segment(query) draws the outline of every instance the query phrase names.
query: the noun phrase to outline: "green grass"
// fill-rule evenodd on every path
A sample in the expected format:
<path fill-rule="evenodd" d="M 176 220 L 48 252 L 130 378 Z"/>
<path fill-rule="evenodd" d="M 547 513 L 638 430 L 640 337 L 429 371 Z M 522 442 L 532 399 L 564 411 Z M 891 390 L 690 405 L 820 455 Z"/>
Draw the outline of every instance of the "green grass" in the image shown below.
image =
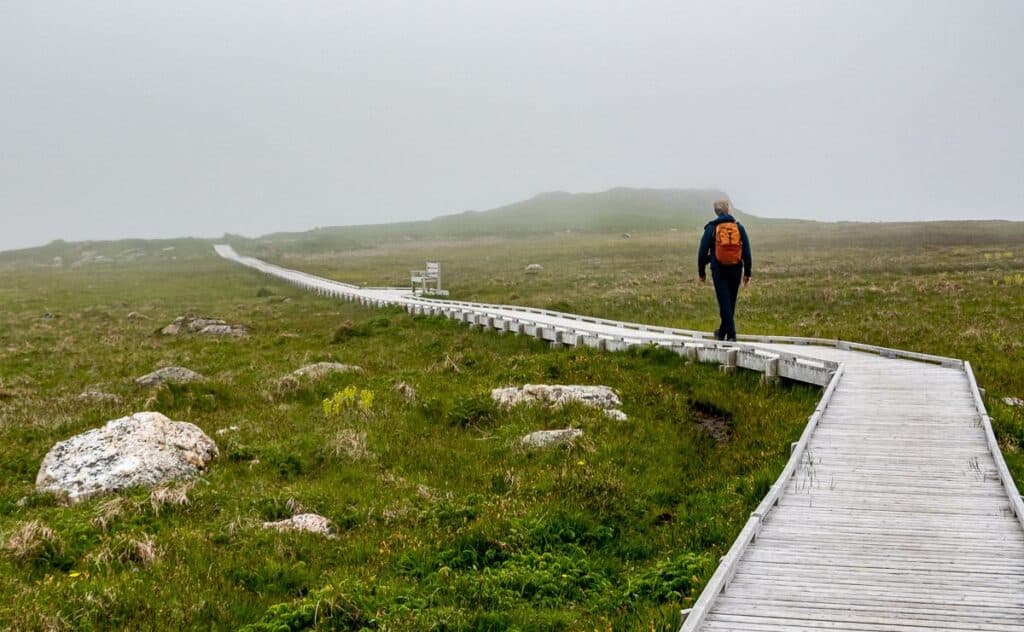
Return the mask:
<path fill-rule="evenodd" d="M 334 629 L 675 629 L 679 608 L 690 604 L 783 464 L 820 392 L 805 386 L 761 387 L 755 374 L 726 375 L 658 351 L 602 355 L 584 349 L 552 350 L 532 340 L 469 330 L 450 322 L 320 300 L 213 257 L 202 246 L 185 241 L 169 252 L 165 243 L 140 246 L 148 253 L 134 262 L 41 268 L 9 256 L 0 275 L 0 529 L 6 541 L 28 522 L 39 521 L 55 535 L 0 554 L 0 625 L 17 629 L 114 627 L 300 629 L 315 622 Z M 1024 231 L 1020 224 L 828 225 L 786 222 L 753 228 L 755 283 L 740 294 L 740 331 L 840 338 L 965 358 L 975 366 L 1007 461 L 1017 480 L 1024 480 L 1024 411 L 1000 404 L 1000 396 L 1023 396 Z M 696 229 L 618 234 L 551 234 L 529 238 L 393 240 L 373 246 L 323 234 L 320 241 L 240 241 L 240 250 L 325 276 L 372 285 L 401 283 L 426 260 L 440 259 L 453 297 L 538 306 L 599 316 L 709 330 L 717 324 L 713 292 L 694 282 Z M 154 508 L 145 489 L 67 507 L 31 492 L 39 461 L 53 442 L 147 406 L 199 425 L 216 439 L 222 455 L 188 493 L 189 505 Z M 587 409 L 497 411 L 486 400 L 491 387 L 529 383 L 604 383 L 621 390 L 629 422 L 612 422 Z M 185 313 L 219 317 L 251 327 L 250 337 L 227 340 L 162 337 L 154 330 Z M 325 514 L 340 530 L 337 539 L 266 532 L 258 524 L 303 509 Z M 287 389 L 276 386 L 277 377 L 319 359 L 360 364 L 367 372 Z M 516 448 L 515 439 L 528 431 L 569 426 L 584 428 L 586 439 L 576 447 L 535 454 Z M 149 390 L 134 386 L 131 379 L 164 364 L 181 364 L 212 377 L 206 385 Z M 373 391 L 372 412 L 324 416 L 321 400 L 349 386 Z M 718 445 L 694 419 L 694 411 L 721 411 L 732 416 L 731 439 Z M 122 397 L 119 405 L 85 403 L 76 394 L 93 385 Z M 393 389 L 400 381 L 418 390 L 413 403 Z M 523 274 L 528 263 L 542 263 L 541 274 Z M 127 320 L 130 310 L 150 319 Z"/>
<path fill-rule="evenodd" d="M 73 269 L 16 266 L 4 271 L 0 318 L 0 525 L 0 626 L 13 629 L 210 628 L 296 629 L 326 615 L 326 627 L 400 629 L 672 629 L 680 609 L 693 599 L 780 468 L 819 395 L 805 386 L 761 387 L 756 374 L 721 375 L 713 366 L 687 366 L 675 355 L 651 350 L 605 355 L 588 350 L 555 350 L 530 339 L 473 331 L 447 321 L 337 303 L 306 295 L 209 255 L 168 262 L 88 265 Z M 154 505 L 147 489 L 95 498 L 69 508 L 32 490 L 38 465 L 51 444 L 119 416 L 149 408 L 197 424 L 217 441 L 221 454 L 182 505 Z M 614 422 L 587 408 L 495 410 L 486 397 L 492 387 L 546 382 L 607 384 L 621 391 L 628 422 Z M 246 338 L 220 340 L 157 335 L 157 328 L 188 313 L 220 317 L 252 328 Z M 337 539 L 265 531 L 259 525 L 303 509 L 328 516 L 339 530 Z M 585 429 L 585 439 L 574 448 L 530 453 L 515 446 L 525 432 L 573 425 Z M 288 388 L 277 387 L 278 377 L 320 359 L 359 364 L 367 370 Z M 211 378 L 206 384 L 150 389 L 134 386 L 133 378 L 168 363 L 186 366 Z M 320 402 L 348 385 L 374 392 L 371 414 L 352 408 L 327 417 Z M 733 438 L 719 446 L 690 414 L 713 405 L 732 414 Z M 34 520 L 54 532 L 12 549 L 12 536 Z M 121 404 L 84 402 L 76 396 L 92 386 L 119 395 Z M 400 381 L 417 389 L 414 403 L 393 389 Z M 345 442 L 365 432 L 365 456 Z M 128 320 L 134 310 L 148 319 Z"/>

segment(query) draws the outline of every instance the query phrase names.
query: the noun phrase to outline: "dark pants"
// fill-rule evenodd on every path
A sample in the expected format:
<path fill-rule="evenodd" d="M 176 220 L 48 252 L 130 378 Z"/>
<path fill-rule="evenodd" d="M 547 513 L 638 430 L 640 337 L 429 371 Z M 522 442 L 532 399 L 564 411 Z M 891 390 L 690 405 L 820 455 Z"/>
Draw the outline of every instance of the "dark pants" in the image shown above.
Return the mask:
<path fill-rule="evenodd" d="M 743 269 L 743 265 L 732 265 L 730 266 L 719 266 L 711 270 L 716 296 L 719 306 L 721 322 L 718 332 L 720 337 L 734 340 L 736 335 L 734 315 Z"/>

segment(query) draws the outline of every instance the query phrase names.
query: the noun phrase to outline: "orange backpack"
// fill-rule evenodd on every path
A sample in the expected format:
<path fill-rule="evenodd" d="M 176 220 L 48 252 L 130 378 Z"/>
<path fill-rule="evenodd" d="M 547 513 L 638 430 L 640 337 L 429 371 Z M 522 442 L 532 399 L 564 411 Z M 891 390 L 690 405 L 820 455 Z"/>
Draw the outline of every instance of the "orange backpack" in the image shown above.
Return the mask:
<path fill-rule="evenodd" d="M 743 247 L 741 234 L 738 224 L 734 222 L 724 222 L 717 225 L 715 231 L 715 242 L 714 255 L 719 264 L 724 265 L 735 265 L 740 263 L 742 259 L 742 251 Z"/>

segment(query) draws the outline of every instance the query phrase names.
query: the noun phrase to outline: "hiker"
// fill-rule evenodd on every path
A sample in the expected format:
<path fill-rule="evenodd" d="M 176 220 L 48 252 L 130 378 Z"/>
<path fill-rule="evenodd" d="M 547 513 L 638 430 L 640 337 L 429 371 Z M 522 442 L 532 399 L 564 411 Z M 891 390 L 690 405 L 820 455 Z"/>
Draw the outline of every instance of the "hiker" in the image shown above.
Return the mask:
<path fill-rule="evenodd" d="M 719 307 L 721 323 L 714 333 L 717 340 L 736 340 L 734 314 L 741 278 L 744 286 L 750 283 L 752 265 L 750 245 L 745 228 L 730 215 L 731 205 L 728 199 L 714 201 L 714 210 L 717 217 L 706 225 L 700 244 L 698 255 L 698 273 L 701 284 L 706 282 L 705 267 L 710 263 L 712 278 Z"/>

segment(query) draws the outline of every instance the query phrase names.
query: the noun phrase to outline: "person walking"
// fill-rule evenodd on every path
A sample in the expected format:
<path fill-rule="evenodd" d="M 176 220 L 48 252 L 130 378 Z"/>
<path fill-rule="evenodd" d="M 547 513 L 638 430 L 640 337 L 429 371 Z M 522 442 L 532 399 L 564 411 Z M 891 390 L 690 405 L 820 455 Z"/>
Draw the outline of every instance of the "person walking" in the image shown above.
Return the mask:
<path fill-rule="evenodd" d="M 728 199 L 714 201 L 715 218 L 706 225 L 700 244 L 698 254 L 698 276 L 701 283 L 706 283 L 706 266 L 710 265 L 713 283 L 719 308 L 721 322 L 719 327 L 715 332 L 715 339 L 736 341 L 736 332 L 734 318 L 736 305 L 740 284 L 748 285 L 751 277 L 752 263 L 750 244 L 745 228 L 730 215 L 731 205 Z"/>

